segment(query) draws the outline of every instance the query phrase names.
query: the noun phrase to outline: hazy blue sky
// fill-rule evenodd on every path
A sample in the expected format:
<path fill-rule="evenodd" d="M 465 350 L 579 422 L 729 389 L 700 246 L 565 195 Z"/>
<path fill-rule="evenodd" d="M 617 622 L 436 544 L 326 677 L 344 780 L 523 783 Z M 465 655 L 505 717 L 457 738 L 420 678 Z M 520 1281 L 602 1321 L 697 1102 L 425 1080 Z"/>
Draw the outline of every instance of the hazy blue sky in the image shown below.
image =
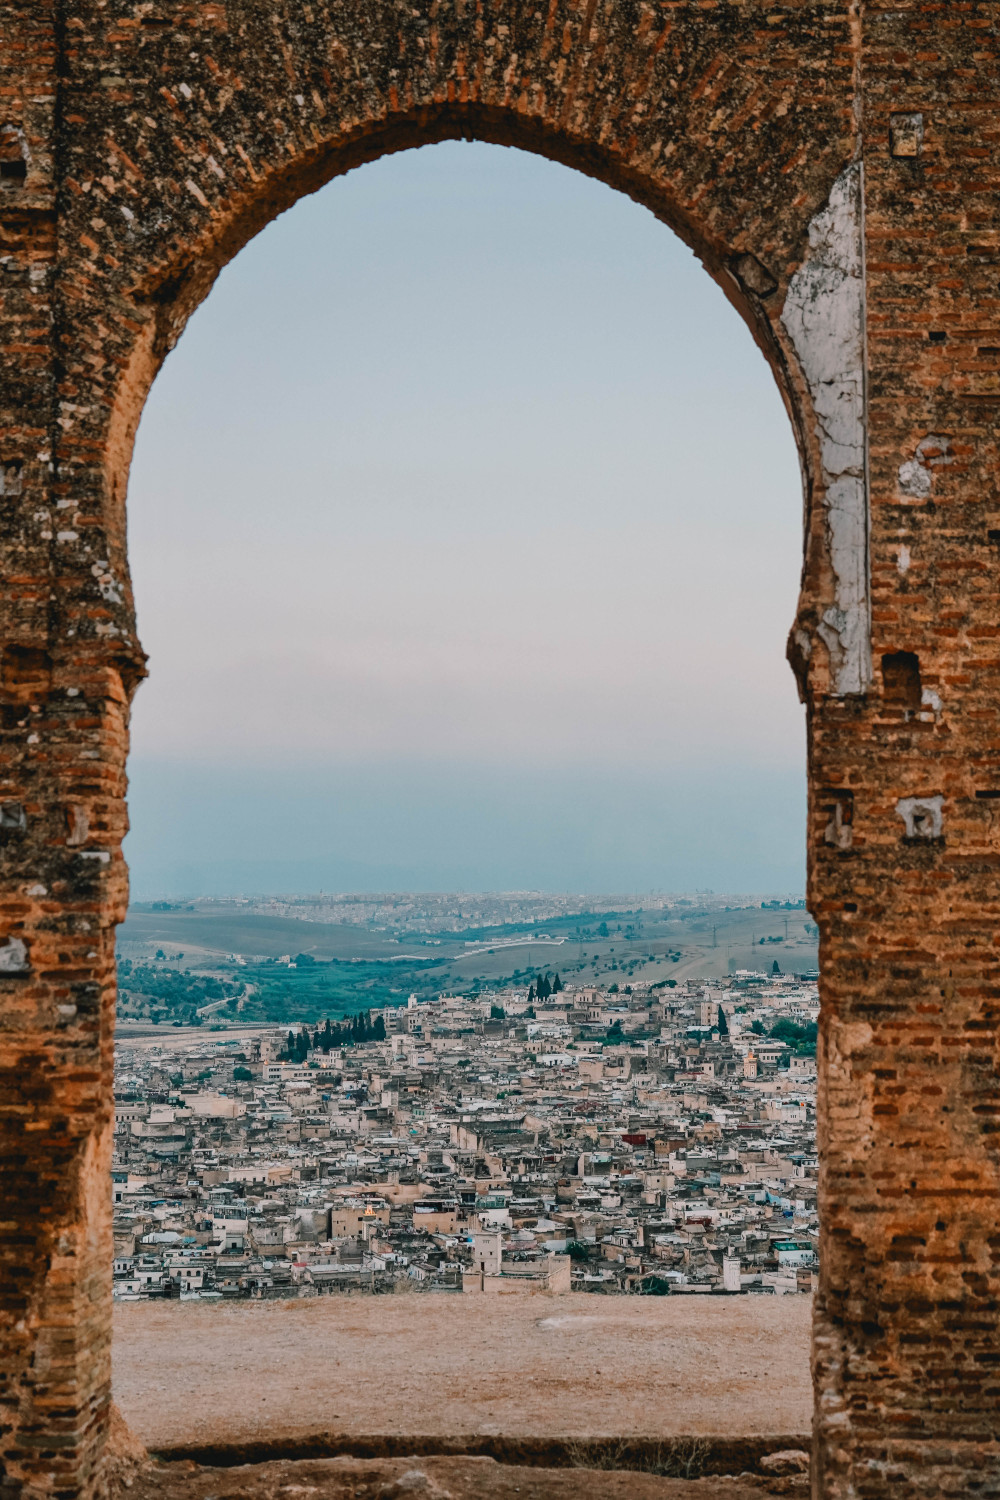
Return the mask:
<path fill-rule="evenodd" d="M 801 490 L 792 432 L 771 374 L 740 319 L 686 248 L 642 207 L 570 170 L 500 147 L 452 143 L 393 156 L 336 181 L 267 228 L 224 273 L 159 375 L 140 426 L 129 496 L 130 543 L 140 629 L 152 673 L 135 700 L 129 854 L 135 897 L 220 890 L 348 888 L 801 889 L 803 876 L 804 754 L 802 714 L 783 655 L 800 569 Z"/>

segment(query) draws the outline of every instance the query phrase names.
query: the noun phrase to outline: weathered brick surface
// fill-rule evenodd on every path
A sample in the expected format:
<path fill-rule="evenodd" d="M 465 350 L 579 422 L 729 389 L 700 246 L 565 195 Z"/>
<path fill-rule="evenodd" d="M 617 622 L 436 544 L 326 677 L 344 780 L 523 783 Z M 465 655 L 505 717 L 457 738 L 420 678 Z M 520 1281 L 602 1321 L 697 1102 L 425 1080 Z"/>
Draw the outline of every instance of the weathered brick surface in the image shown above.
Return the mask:
<path fill-rule="evenodd" d="M 687 240 L 746 318 L 773 369 L 796 428 L 806 478 L 804 591 L 791 652 L 810 711 L 810 902 L 822 932 L 823 1275 L 816 1316 L 817 1494 L 834 1498 L 1000 1493 L 997 1180 L 998 862 L 1000 794 L 997 412 L 1000 401 L 1000 252 L 997 179 L 998 3 L 978 0 L 454 0 L 87 0 L 74 5 L 8 3 L 0 38 L 0 289 L 4 587 L 0 688 L 3 905 L 0 935 L 0 1457 L 8 1484 L 32 1494 L 100 1492 L 109 1385 L 110 1244 L 108 1195 L 114 928 L 124 913 L 125 762 L 129 697 L 142 673 L 125 558 L 124 501 L 134 427 L 158 365 L 222 265 L 270 218 L 335 175 L 389 151 L 448 137 L 475 137 L 534 150 L 599 177 L 643 202 Z M 866 290 L 869 485 L 865 477 L 863 355 L 852 365 L 852 313 Z"/>

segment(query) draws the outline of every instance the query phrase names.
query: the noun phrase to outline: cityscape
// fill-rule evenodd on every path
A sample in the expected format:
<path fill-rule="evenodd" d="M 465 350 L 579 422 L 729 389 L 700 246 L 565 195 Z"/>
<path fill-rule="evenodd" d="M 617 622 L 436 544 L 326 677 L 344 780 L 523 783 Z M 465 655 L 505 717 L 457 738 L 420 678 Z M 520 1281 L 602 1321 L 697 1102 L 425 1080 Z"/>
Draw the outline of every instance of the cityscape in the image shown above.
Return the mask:
<path fill-rule="evenodd" d="M 617 1295 L 790 1295 L 814 1290 L 817 1266 L 815 1103 L 818 994 L 813 967 L 788 968 L 769 947 L 757 966 L 698 978 L 690 956 L 669 948 L 647 978 L 623 968 L 594 984 L 552 964 L 507 984 L 404 997 L 399 1002 L 280 1024 L 240 1019 L 242 953 L 182 976 L 220 989 L 191 1024 L 142 1024 L 125 979 L 116 1055 L 114 1164 L 114 1296 L 118 1301 L 284 1299 L 343 1293 L 494 1293 L 508 1289 Z M 406 917 L 412 929 L 432 930 L 446 909 L 421 896 Z M 326 920 L 342 921 L 347 906 L 372 921 L 384 913 L 377 903 L 340 898 Z M 257 962 L 308 971 L 307 954 Z M 470 898 L 461 910 L 482 918 L 485 903 Z M 566 903 L 552 902 L 549 916 L 568 913 Z M 508 920 L 526 919 L 523 901 Z"/>

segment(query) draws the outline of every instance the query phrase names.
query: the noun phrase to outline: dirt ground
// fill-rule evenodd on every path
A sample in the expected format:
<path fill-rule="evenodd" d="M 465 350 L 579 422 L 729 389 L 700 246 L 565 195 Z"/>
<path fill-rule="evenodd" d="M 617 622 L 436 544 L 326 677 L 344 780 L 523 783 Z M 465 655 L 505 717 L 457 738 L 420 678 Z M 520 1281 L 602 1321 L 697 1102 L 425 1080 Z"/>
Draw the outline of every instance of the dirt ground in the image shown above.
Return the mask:
<path fill-rule="evenodd" d="M 809 1479 L 805 1476 L 769 1484 L 749 1476 L 688 1481 L 633 1472 L 599 1472 L 577 1469 L 551 1470 L 499 1465 L 489 1458 L 435 1458 L 426 1459 L 368 1460 L 342 1458 L 304 1463 L 272 1463 L 226 1469 L 199 1468 L 192 1464 L 148 1465 L 127 1474 L 116 1492 L 121 1500 L 254 1500 L 398 1500 L 536 1500 L 762 1500 L 766 1495 L 785 1494 L 807 1500 Z"/>
<path fill-rule="evenodd" d="M 811 1397 L 808 1362 L 811 1298 L 799 1296 L 757 1298 L 545 1296 L 519 1292 L 512 1295 L 325 1296 L 289 1302 L 222 1304 L 155 1302 L 120 1305 L 115 1309 L 113 1360 L 115 1398 L 127 1423 L 150 1449 L 165 1450 L 296 1440 L 312 1435 L 421 1437 L 494 1436 L 510 1439 L 662 1438 L 674 1435 L 803 1435 L 811 1429 Z"/>

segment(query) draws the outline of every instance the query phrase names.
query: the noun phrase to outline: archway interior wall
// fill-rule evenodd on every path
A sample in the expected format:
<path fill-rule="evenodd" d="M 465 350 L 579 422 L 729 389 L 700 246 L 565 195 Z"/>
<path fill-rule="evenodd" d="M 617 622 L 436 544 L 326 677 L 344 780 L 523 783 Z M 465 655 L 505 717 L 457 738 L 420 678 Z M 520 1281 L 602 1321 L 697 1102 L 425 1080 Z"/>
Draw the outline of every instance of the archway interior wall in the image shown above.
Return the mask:
<path fill-rule="evenodd" d="M 0 42 L 10 166 L 0 178 L 4 352 L 2 475 L 6 579 L 0 687 L 4 747 L 5 943 L 1 944 L 4 1200 L 16 1213 L 0 1227 L 0 1320 L 7 1399 L 0 1453 L 8 1475 L 34 1493 L 100 1491 L 109 1394 L 110 1217 L 100 1213 L 110 1117 L 115 925 L 124 914 L 125 759 L 130 691 L 142 672 L 125 555 L 124 492 L 133 429 L 158 363 L 223 263 L 254 230 L 304 192 L 377 152 L 466 132 L 546 152 L 633 194 L 685 235 L 755 329 L 793 414 L 807 484 L 805 564 L 791 652 L 810 717 L 810 903 L 821 930 L 822 1279 L 816 1314 L 817 1492 L 830 1497 L 936 1494 L 998 1470 L 988 1361 L 997 1335 L 995 1246 L 988 1205 L 995 1201 L 996 983 L 988 916 L 997 898 L 996 772 L 988 733 L 997 712 L 995 450 L 988 323 L 997 308 L 990 217 L 1000 206 L 976 133 L 997 105 L 985 80 L 999 76 L 988 0 L 972 0 L 917 58 L 910 30 L 940 25 L 913 0 L 886 6 L 792 0 L 605 0 L 349 1 L 189 0 L 169 10 L 91 0 L 58 24 L 52 12 L 17 10 Z"/>

